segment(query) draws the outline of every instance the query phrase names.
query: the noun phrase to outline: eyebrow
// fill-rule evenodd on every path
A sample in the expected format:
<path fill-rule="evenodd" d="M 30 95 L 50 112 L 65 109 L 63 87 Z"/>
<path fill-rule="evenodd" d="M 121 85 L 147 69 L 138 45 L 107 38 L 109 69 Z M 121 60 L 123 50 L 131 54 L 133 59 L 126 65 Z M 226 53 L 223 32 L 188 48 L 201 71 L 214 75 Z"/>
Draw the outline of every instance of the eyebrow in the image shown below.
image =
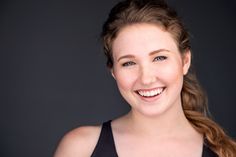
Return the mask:
<path fill-rule="evenodd" d="M 171 52 L 169 50 L 165 49 L 159 49 L 154 51 L 153 51 L 149 53 L 149 56 L 151 56 L 164 51 Z M 135 56 L 130 54 L 126 55 L 119 57 L 117 61 L 119 62 L 121 59 L 128 58 L 135 58 Z"/>
<path fill-rule="evenodd" d="M 156 50 L 154 51 L 149 53 L 149 56 L 151 56 L 164 51 L 169 52 L 171 52 L 169 50 L 165 49 L 158 49 L 160 50 Z"/>

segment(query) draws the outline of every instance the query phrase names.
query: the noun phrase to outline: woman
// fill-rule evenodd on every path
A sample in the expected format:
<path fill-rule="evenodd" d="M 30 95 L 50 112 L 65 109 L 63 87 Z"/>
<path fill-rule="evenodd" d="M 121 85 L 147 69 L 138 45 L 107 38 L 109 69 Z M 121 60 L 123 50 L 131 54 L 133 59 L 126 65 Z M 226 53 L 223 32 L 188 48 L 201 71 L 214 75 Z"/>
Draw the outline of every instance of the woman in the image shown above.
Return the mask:
<path fill-rule="evenodd" d="M 170 8 L 164 1 L 158 0 L 127 0 L 117 4 L 111 11 L 110 15 L 103 28 L 102 36 L 107 63 L 112 75 L 116 81 L 121 94 L 131 107 L 130 112 L 123 116 L 114 120 L 106 122 L 101 126 L 88 126 L 80 127 L 68 133 L 61 142 L 55 154 L 55 157 L 85 157 L 89 156 L 96 157 L 110 157 L 114 156 L 129 157 L 140 157 L 145 156 L 152 157 L 165 157 L 169 156 L 182 157 L 217 157 L 232 157 L 236 156 L 236 145 L 234 141 L 228 137 L 218 125 L 207 117 L 207 99 L 202 91 L 196 78 L 191 68 L 191 52 L 188 33 L 187 32 L 174 10 Z"/>

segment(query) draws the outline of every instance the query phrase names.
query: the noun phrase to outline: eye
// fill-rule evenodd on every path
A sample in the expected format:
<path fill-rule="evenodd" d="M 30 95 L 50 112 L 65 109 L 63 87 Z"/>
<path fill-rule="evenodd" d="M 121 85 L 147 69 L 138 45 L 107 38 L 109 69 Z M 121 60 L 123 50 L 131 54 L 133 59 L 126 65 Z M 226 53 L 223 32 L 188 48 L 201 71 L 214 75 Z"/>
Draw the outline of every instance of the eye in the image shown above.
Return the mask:
<path fill-rule="evenodd" d="M 165 56 L 158 56 L 154 58 L 154 61 L 162 61 L 167 59 L 167 57 Z"/>
<path fill-rule="evenodd" d="M 131 61 L 127 62 L 126 62 L 122 64 L 123 67 L 132 66 L 130 65 L 135 65 L 135 63 Z"/>

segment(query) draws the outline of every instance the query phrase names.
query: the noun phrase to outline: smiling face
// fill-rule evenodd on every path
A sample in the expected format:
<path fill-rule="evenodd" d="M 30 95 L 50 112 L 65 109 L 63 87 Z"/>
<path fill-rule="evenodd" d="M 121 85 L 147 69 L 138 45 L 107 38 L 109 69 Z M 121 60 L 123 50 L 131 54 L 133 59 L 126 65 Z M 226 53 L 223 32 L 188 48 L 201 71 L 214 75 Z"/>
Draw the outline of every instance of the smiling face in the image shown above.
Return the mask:
<path fill-rule="evenodd" d="M 156 25 L 148 24 L 134 24 L 125 27 L 119 32 L 112 45 L 112 50 L 114 62 L 112 70 L 112 74 L 116 81 L 121 94 L 131 106 L 133 112 L 141 113 L 142 115 L 151 116 L 159 115 L 171 110 L 175 112 L 177 110 L 182 109 L 181 104 L 181 97 L 180 95 L 183 83 L 183 75 L 186 74 L 190 65 L 190 54 L 188 51 L 183 57 L 180 53 L 175 42 L 170 33 L 165 31 Z"/>

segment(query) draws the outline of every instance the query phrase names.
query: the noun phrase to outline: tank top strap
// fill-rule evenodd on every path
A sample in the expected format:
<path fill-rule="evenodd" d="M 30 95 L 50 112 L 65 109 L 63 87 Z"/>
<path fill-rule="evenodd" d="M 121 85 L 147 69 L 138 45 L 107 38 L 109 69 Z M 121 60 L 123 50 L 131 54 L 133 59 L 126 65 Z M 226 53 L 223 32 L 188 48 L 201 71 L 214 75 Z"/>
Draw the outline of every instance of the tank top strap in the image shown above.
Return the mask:
<path fill-rule="evenodd" d="M 91 156 L 92 157 L 118 157 L 117 150 L 116 152 L 115 144 L 112 131 L 111 124 L 111 120 L 108 121 L 103 123 L 102 126 L 101 132 L 97 143 L 95 148 Z M 204 141 L 202 157 L 218 157 L 208 146 L 207 142 L 205 141 Z"/>
<path fill-rule="evenodd" d="M 108 121 L 103 123 L 99 139 L 98 140 L 97 144 L 91 156 L 92 157 L 107 157 L 105 156 L 114 157 L 118 157 L 115 146 L 112 130 L 111 125 L 111 120 Z"/>
<path fill-rule="evenodd" d="M 218 157 L 218 155 L 216 154 L 209 148 L 207 140 L 205 140 L 203 146 L 203 150 L 202 157 Z"/>

